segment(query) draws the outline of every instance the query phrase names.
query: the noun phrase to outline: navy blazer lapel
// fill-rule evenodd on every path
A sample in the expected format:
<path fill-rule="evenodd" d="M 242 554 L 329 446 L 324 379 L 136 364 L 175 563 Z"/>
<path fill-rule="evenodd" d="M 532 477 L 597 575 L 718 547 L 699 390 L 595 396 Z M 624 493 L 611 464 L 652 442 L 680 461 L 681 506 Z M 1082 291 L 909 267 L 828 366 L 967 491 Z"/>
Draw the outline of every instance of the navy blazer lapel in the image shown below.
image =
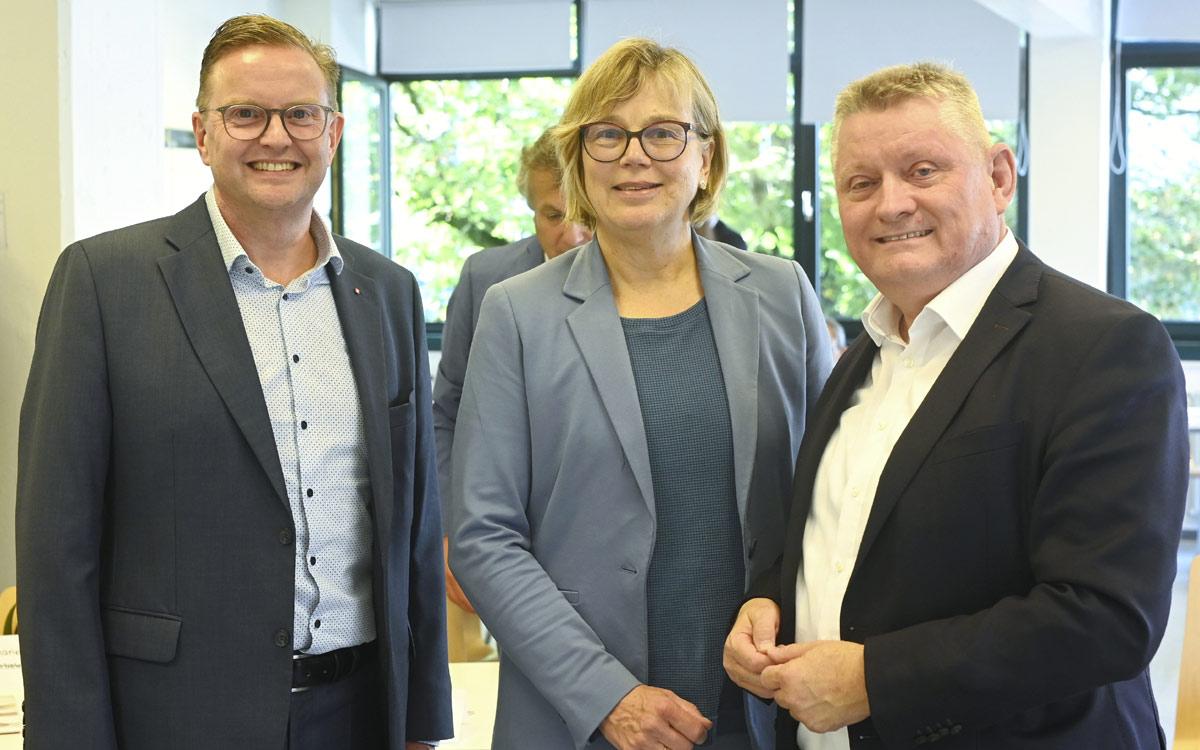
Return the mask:
<path fill-rule="evenodd" d="M 1036 300 L 1042 266 L 1030 252 L 1022 247 L 986 301 L 976 320 L 898 439 L 883 470 L 855 565 L 861 564 L 900 496 L 920 469 L 985 370 L 1029 321 L 1031 313 L 1020 307 Z"/>
<path fill-rule="evenodd" d="M 165 239 L 179 251 L 159 260 L 159 266 L 185 332 L 200 362 L 265 472 L 281 501 L 288 503 L 277 447 L 257 371 L 241 315 L 210 219 L 205 201 L 202 197 L 173 218 Z"/>
<path fill-rule="evenodd" d="M 693 241 L 727 397 L 733 434 L 735 491 L 740 519 L 744 526 L 747 517 L 750 489 L 757 443 L 758 409 L 758 374 L 760 350 L 759 315 L 759 297 L 757 291 L 738 283 L 750 274 L 750 268 L 693 231 Z"/>
<path fill-rule="evenodd" d="M 567 316 L 567 323 L 596 386 L 605 409 L 652 517 L 656 511 L 647 441 L 632 367 L 606 267 L 597 242 L 593 240 L 576 252 L 563 289 L 565 295 L 581 302 L 580 306 Z"/>
<path fill-rule="evenodd" d="M 391 528 L 393 505 L 388 499 L 392 495 L 393 481 L 390 453 L 390 426 L 387 422 L 388 399 L 384 389 L 386 369 L 381 307 L 375 282 L 355 269 L 351 255 L 339 244 L 344 262 L 340 275 L 327 268 L 343 335 L 348 351 L 360 402 L 374 516 L 379 540 L 387 540 L 386 531 Z"/>

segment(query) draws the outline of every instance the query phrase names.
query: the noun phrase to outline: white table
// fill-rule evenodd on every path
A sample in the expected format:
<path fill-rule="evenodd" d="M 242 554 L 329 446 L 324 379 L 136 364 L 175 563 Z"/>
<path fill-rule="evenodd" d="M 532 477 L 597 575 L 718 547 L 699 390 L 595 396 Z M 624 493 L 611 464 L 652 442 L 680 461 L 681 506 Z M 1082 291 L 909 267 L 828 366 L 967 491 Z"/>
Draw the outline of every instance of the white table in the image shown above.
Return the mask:
<path fill-rule="evenodd" d="M 493 725 L 495 717 L 498 680 L 498 662 L 487 662 L 450 663 L 455 739 L 440 742 L 440 750 L 490 750 Z"/>

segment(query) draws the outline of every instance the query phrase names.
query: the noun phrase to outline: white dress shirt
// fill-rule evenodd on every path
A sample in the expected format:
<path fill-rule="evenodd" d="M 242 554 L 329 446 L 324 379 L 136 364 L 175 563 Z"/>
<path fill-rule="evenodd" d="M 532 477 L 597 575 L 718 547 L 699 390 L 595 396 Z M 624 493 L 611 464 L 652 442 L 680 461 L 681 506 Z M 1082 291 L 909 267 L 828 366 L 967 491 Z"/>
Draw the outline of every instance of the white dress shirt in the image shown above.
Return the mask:
<path fill-rule="evenodd" d="M 881 294 L 875 297 L 861 316 L 866 331 L 879 348 L 868 377 L 853 395 L 825 449 L 817 472 L 803 540 L 803 562 L 796 586 L 796 642 L 842 639 L 840 623 L 842 605 L 884 466 L 903 431 L 979 314 L 985 301 L 1017 254 L 1017 243 L 1008 230 L 994 250 L 930 301 L 910 324 L 907 343 L 899 334 L 900 311 Z M 849 750 L 849 738 L 846 729 L 816 735 L 801 725 L 796 739 L 805 750 Z"/>

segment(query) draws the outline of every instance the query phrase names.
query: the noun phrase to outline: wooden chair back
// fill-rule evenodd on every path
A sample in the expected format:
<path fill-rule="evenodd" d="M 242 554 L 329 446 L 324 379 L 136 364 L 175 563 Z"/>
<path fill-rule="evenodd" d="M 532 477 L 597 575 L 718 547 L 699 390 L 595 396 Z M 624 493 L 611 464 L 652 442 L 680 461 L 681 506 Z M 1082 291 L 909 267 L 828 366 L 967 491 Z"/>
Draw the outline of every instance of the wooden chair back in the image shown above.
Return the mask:
<path fill-rule="evenodd" d="M 1173 750 L 1200 750 L 1200 555 L 1196 555 L 1190 567 L 1186 619 L 1181 659 L 1174 743 Z"/>

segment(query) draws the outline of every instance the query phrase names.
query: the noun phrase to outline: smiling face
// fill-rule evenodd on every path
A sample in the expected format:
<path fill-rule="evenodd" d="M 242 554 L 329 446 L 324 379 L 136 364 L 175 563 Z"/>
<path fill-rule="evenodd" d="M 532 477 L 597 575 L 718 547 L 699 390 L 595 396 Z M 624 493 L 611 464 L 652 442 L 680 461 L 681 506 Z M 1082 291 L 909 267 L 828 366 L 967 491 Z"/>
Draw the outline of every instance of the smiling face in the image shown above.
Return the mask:
<path fill-rule="evenodd" d="M 908 98 L 881 111 L 868 110 L 847 116 L 838 132 L 835 171 L 839 210 L 848 249 L 861 270 L 903 314 L 908 325 L 930 300 L 995 249 L 1004 232 L 1003 213 L 1012 198 L 1015 185 L 1015 163 L 1010 149 L 999 143 L 984 151 L 955 132 L 941 117 L 939 102 L 928 98 Z"/>
<path fill-rule="evenodd" d="M 208 85 L 207 113 L 193 113 L 193 127 L 200 156 L 211 169 L 219 205 L 241 217 L 288 214 L 305 221 L 312 208 L 313 197 L 324 179 L 341 136 L 343 119 L 339 113 L 331 116 L 327 130 L 315 140 L 303 141 L 293 139 L 284 128 L 280 117 L 272 114 L 267 130 L 257 139 L 242 142 L 229 136 L 222 123 L 222 115 L 214 109 L 231 104 L 252 104 L 271 109 L 282 109 L 297 104 L 335 105 L 328 100 L 327 83 L 314 59 L 303 50 L 287 46 L 253 45 L 234 49 L 214 63 Z"/>
<path fill-rule="evenodd" d="M 623 156 L 612 162 L 598 162 L 586 154 L 582 155 L 585 190 L 595 212 L 597 235 L 603 235 L 688 234 L 689 208 L 700 184 L 708 179 L 712 145 L 692 131 L 683 153 L 673 161 L 662 162 L 650 160 L 636 139 L 631 140 Z M 636 95 L 617 104 L 610 112 L 600 119 L 631 131 L 642 130 L 646 125 L 665 120 L 695 122 L 690 101 L 677 95 L 656 76 L 651 76 Z"/>

